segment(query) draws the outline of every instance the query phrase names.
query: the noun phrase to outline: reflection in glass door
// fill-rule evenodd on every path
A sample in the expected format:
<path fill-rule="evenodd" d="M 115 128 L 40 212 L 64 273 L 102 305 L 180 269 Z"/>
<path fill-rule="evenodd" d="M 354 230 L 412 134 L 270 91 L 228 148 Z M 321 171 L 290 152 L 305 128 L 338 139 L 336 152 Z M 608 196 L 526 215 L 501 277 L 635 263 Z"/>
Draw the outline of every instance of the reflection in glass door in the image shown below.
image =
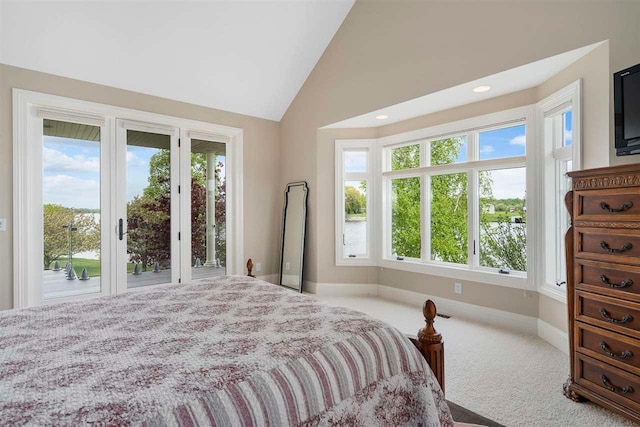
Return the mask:
<path fill-rule="evenodd" d="M 191 275 L 192 279 L 220 276 L 225 274 L 227 262 L 226 251 L 226 147 L 225 143 L 191 139 L 191 264 L 192 268 Z"/>
<path fill-rule="evenodd" d="M 176 224 L 178 198 L 174 189 L 174 181 L 177 181 L 177 161 L 174 148 L 175 137 L 170 135 L 127 128 L 120 122 L 118 146 L 127 159 L 124 186 L 121 177 L 120 190 L 125 192 L 126 200 L 118 218 L 117 230 L 119 242 L 119 289 L 128 289 L 167 283 L 177 282 L 179 275 L 179 263 L 175 258 L 179 235 Z M 123 138 L 126 149 L 122 150 Z M 126 249 L 126 257 L 122 256 Z"/>
<path fill-rule="evenodd" d="M 41 265 L 43 265 L 42 299 L 66 298 L 86 294 L 100 293 L 102 289 L 101 280 L 101 160 L 100 127 L 54 120 L 43 119 L 42 161 L 42 227 L 43 239 Z"/>

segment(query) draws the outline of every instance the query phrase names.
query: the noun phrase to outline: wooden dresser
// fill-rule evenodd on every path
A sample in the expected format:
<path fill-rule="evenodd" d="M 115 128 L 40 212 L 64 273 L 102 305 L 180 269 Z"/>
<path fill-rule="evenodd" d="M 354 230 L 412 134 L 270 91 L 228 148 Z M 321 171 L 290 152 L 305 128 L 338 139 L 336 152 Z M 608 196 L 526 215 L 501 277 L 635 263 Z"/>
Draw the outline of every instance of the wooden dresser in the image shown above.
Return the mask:
<path fill-rule="evenodd" d="M 615 411 L 640 423 L 640 164 L 571 172 L 567 174 L 573 179 L 572 190 L 566 196 L 565 201 L 572 218 L 572 226 L 566 234 L 567 262 L 567 284 L 571 370 L 570 377 L 564 387 L 565 396 L 576 401 L 589 400 Z"/>

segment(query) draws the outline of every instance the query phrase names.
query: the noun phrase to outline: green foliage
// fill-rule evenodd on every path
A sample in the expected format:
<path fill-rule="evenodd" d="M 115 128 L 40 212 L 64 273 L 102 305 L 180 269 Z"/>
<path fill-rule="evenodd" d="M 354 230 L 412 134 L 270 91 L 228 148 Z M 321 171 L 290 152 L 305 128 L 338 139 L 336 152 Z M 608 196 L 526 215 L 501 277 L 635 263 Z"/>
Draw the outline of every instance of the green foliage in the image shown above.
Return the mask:
<path fill-rule="evenodd" d="M 467 264 L 469 239 L 468 234 L 468 193 L 466 172 L 431 177 L 431 259 L 454 263 Z M 481 214 L 481 236 L 480 249 L 481 265 L 495 268 L 506 267 L 513 270 L 526 271 L 526 229 L 524 224 L 511 224 L 510 216 L 524 216 L 524 199 L 506 199 L 496 200 L 493 196 L 493 183 L 488 172 L 484 171 L 479 173 L 479 187 L 481 211 L 483 206 L 493 204 L 497 211 L 505 214 Z M 420 177 L 398 179 L 392 180 L 392 250 L 394 255 L 418 258 L 421 256 L 421 204 Z M 431 165 L 441 165 L 454 163 L 464 145 L 464 140 L 457 138 L 449 138 L 431 143 Z M 392 170 L 398 170 L 419 167 L 419 144 L 394 149 L 392 153 Z"/>
<path fill-rule="evenodd" d="M 408 178 L 396 179 L 392 181 L 392 192 L 393 196 L 392 207 L 392 250 L 394 255 L 406 257 L 417 258 L 421 258 L 421 237 L 420 233 L 421 219 L 420 190 L 420 178 L 416 177 L 414 178 Z"/>
<path fill-rule="evenodd" d="M 353 186 L 345 186 L 345 215 L 353 215 L 360 214 L 366 211 L 366 196 Z"/>
<path fill-rule="evenodd" d="M 512 223 L 507 215 L 502 215 L 497 221 L 491 222 L 485 220 L 481 220 L 480 257 L 481 266 L 499 268 L 505 267 L 517 271 L 527 271 L 526 243 L 526 228 L 524 223 Z"/>
<path fill-rule="evenodd" d="M 148 185 L 144 190 L 143 195 L 152 198 L 156 198 L 162 195 L 170 192 L 170 150 L 160 149 L 158 152 L 152 155 L 149 161 L 149 172 Z M 192 180 L 201 186 L 206 186 L 206 154 L 202 153 L 191 153 L 191 160 Z"/>
<path fill-rule="evenodd" d="M 443 175 L 431 177 L 432 198 L 431 203 L 431 259 L 454 263 L 466 264 L 468 256 L 467 251 L 468 246 L 467 173 L 462 173 Z"/>
<path fill-rule="evenodd" d="M 400 170 L 405 169 L 416 168 L 420 166 L 420 144 L 396 148 L 392 150 L 392 170 Z"/>
<path fill-rule="evenodd" d="M 161 149 L 150 158 L 148 184 L 143 191 L 142 196 L 136 197 L 127 204 L 128 229 L 127 250 L 131 261 L 140 263 L 144 272 L 157 261 L 163 269 L 170 267 L 170 162 L 170 150 Z M 192 263 L 199 257 L 203 263 L 206 258 L 206 232 L 207 178 L 206 174 L 207 164 L 207 157 L 205 153 L 191 153 L 191 210 L 192 232 Z M 218 178 L 215 195 L 216 255 L 224 266 L 226 259 L 226 180 L 221 177 L 222 162 L 216 165 Z"/>
<path fill-rule="evenodd" d="M 99 250 L 100 244 L 100 224 L 96 222 L 91 214 L 84 214 L 74 211 L 74 209 L 54 204 L 43 204 L 43 259 L 44 269 L 49 269 L 52 262 L 56 260 L 61 260 L 69 256 L 70 242 L 72 255 L 79 252 Z M 71 243 L 69 240 L 69 230 L 64 226 L 69 226 L 70 224 L 78 230 L 71 232 Z"/>
<path fill-rule="evenodd" d="M 441 140 L 431 142 L 431 165 L 442 165 L 455 163 L 455 161 L 458 157 L 465 141 L 460 138 L 448 138 Z"/>

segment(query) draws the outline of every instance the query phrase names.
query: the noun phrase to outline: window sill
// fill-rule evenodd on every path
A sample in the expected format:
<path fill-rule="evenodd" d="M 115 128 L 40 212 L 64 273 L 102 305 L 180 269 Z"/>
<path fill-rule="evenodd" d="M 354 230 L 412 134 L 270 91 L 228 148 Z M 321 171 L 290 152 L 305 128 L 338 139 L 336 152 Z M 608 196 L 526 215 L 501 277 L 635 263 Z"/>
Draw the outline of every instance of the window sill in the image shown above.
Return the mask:
<path fill-rule="evenodd" d="M 501 286 L 528 290 L 532 289 L 529 284 L 528 278 L 521 273 L 514 273 L 506 275 L 495 272 L 479 270 L 443 265 L 426 264 L 408 260 L 400 261 L 388 259 L 383 259 L 378 265 L 381 267 L 394 269 L 449 278 L 476 282 Z"/>
<path fill-rule="evenodd" d="M 567 300 L 567 293 L 566 288 L 562 288 L 554 285 L 547 284 L 543 284 L 543 285 L 539 287 L 539 292 L 549 297 L 558 301 L 566 304 Z"/>

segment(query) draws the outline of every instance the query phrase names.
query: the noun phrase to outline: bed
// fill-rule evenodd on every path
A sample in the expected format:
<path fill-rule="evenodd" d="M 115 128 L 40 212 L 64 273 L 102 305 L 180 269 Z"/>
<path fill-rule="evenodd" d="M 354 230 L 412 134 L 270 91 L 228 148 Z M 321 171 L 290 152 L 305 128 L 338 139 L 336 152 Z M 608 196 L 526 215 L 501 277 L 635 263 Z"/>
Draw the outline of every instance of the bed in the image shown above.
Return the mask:
<path fill-rule="evenodd" d="M 0 425 L 203 425 L 228 426 L 279 425 L 432 425 L 454 425 L 441 388 L 426 360 L 431 357 L 441 364 L 442 352 L 430 345 L 429 323 L 413 343 L 391 326 L 352 310 L 330 306 L 313 298 L 249 277 L 229 276 L 76 302 L 0 312 Z"/>

